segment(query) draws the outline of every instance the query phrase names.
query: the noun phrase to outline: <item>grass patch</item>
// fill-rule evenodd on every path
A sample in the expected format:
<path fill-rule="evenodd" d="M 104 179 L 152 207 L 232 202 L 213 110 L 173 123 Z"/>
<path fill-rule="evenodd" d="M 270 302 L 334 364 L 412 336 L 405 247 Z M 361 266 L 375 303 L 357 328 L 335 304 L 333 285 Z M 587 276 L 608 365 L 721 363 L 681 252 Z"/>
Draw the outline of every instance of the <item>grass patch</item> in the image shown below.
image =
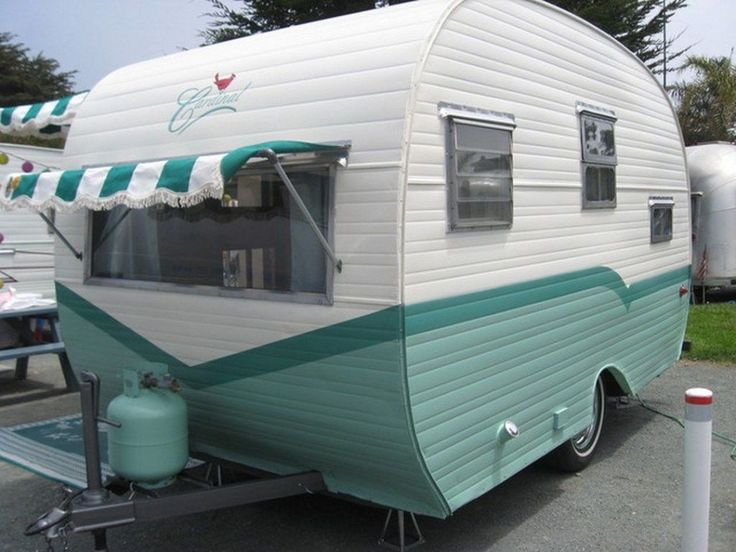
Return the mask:
<path fill-rule="evenodd" d="M 736 364 L 736 304 L 728 303 L 721 303 L 717 304 L 691 305 L 686 334 L 686 339 L 692 342 L 691 350 L 684 354 L 685 358 L 696 360 L 709 360 Z"/>

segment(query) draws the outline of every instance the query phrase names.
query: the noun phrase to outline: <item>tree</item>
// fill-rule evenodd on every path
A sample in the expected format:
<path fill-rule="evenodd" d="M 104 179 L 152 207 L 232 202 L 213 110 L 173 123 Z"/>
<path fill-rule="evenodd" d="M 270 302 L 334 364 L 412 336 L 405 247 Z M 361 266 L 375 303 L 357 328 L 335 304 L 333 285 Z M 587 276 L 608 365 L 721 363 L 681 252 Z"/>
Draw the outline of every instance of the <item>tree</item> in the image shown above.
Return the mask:
<path fill-rule="evenodd" d="M 299 24 L 375 8 L 388 5 L 389 1 L 363 0 L 324 0 L 317 2 L 310 0 L 240 0 L 244 6 L 239 10 L 228 7 L 220 0 L 209 0 L 215 11 L 206 14 L 214 19 L 209 28 L 201 33 L 205 40 L 205 44 L 210 44 Z M 391 5 L 406 2 L 412 0 L 390 0 Z"/>
<path fill-rule="evenodd" d="M 0 107 L 8 107 L 42 102 L 59 98 L 72 94 L 75 71 L 59 72 L 59 62 L 40 53 L 32 57 L 28 55 L 29 49 L 16 41 L 16 37 L 12 33 L 0 32 L 0 65 L 3 69 L 3 75 L 0 81 Z M 18 136 L 0 133 L 0 141 L 14 143 L 40 145 L 54 147 L 63 147 L 64 138 L 24 136 Z"/>
<path fill-rule="evenodd" d="M 673 43 L 679 37 L 668 38 L 666 44 L 663 37 L 663 30 L 676 11 L 688 5 L 686 0 L 548 0 L 552 3 L 586 20 L 621 42 L 655 73 L 662 72 L 664 68 L 664 50 L 666 45 L 668 61 L 676 59 L 686 52 L 688 48 L 676 51 L 672 50 Z M 668 72 L 672 70 L 671 66 L 667 66 Z"/>
<path fill-rule="evenodd" d="M 677 10 L 687 5 L 687 0 L 548 0 L 552 3 L 588 21 L 621 42 L 634 53 L 654 72 L 663 71 L 665 42 L 662 36 L 664 28 Z M 208 44 L 214 43 L 302 23 L 412 0 L 325 0 L 319 3 L 308 0 L 240 0 L 244 6 L 239 10 L 228 7 L 220 0 L 209 0 L 215 10 L 208 15 L 215 20 L 202 34 Z M 687 50 L 671 51 L 676 37 L 667 40 L 668 59 L 675 60 Z"/>
<path fill-rule="evenodd" d="M 679 102 L 678 113 L 686 145 L 709 141 L 736 141 L 736 67 L 732 61 L 733 49 L 729 56 L 717 57 L 689 56 L 681 69 L 695 71 L 695 80 L 685 83 L 677 83 L 673 88 L 673 94 Z"/>
<path fill-rule="evenodd" d="M 73 88 L 75 71 L 59 72 L 59 64 L 56 60 L 46 57 L 41 53 L 32 57 L 28 55 L 29 49 L 20 43 L 16 42 L 16 37 L 12 33 L 0 32 L 0 67 L 3 67 L 3 74 L 0 80 L 0 106 L 4 107 L 42 102 L 70 95 Z"/>

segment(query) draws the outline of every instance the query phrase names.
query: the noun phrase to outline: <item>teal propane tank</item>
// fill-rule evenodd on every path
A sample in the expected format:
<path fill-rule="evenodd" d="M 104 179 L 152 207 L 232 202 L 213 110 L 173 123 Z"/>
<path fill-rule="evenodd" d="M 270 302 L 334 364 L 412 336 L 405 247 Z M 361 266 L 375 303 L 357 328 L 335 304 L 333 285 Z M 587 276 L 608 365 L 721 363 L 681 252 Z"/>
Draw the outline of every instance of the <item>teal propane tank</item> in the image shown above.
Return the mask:
<path fill-rule="evenodd" d="M 124 393 L 111 401 L 107 410 L 107 418 L 120 424 L 119 428 L 112 427 L 108 428 L 108 453 L 110 467 L 115 474 L 148 488 L 159 488 L 172 483 L 175 475 L 183 469 L 188 460 L 188 442 L 187 409 L 185 401 L 177 392 L 179 385 L 167 372 L 167 365 L 160 363 L 143 363 L 134 369 L 128 369 L 123 372 Z"/>

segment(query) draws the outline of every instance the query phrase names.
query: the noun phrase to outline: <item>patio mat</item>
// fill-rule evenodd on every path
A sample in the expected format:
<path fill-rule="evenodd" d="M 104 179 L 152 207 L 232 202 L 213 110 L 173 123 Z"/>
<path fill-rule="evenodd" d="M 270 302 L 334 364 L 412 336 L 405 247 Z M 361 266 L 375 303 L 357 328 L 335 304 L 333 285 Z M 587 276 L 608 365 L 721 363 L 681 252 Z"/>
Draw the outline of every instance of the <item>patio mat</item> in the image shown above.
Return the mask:
<path fill-rule="evenodd" d="M 0 459 L 4 460 L 52 480 L 61 482 L 75 488 L 81 489 L 86 487 L 86 474 L 83 443 L 81 413 L 47 420 L 0 429 Z M 104 432 L 104 428 L 100 426 L 100 451 L 103 480 L 111 477 L 112 473 L 107 463 L 107 438 Z"/>
<path fill-rule="evenodd" d="M 6 461 L 49 479 L 63 483 L 77 489 L 86 488 L 86 467 L 84 452 L 81 414 L 76 414 L 0 429 L 0 460 Z M 100 455 L 103 483 L 114 475 L 108 464 L 106 425 L 99 425 Z M 190 457 L 184 469 L 194 468 L 204 463 L 200 460 Z"/>

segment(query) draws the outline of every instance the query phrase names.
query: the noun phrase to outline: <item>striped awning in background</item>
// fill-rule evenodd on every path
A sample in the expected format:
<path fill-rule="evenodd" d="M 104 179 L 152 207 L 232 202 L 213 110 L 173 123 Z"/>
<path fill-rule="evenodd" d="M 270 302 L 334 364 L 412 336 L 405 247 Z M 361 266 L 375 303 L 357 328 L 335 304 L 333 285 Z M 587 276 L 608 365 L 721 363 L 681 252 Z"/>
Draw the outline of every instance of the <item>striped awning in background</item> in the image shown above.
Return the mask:
<path fill-rule="evenodd" d="M 36 211 L 44 211 L 51 208 L 64 211 L 86 208 L 93 210 L 107 210 L 117 205 L 125 205 L 132 208 L 142 208 L 158 204 L 182 207 L 194 205 L 208 198 L 222 198 L 225 185 L 250 158 L 257 157 L 262 150 L 269 149 L 279 154 L 311 153 L 330 150 L 342 150 L 341 146 L 292 141 L 273 141 L 243 147 L 224 154 L 209 155 L 84 169 L 24 174 L 11 174 L 0 186 L 0 207 L 11 209 L 19 207 L 28 207 Z"/>
<path fill-rule="evenodd" d="M 26 136 L 31 135 L 52 137 L 59 134 L 66 135 L 69 127 L 78 110 L 88 93 L 79 94 L 48 102 L 10 107 L 0 107 L 0 132 L 16 135 Z"/>

